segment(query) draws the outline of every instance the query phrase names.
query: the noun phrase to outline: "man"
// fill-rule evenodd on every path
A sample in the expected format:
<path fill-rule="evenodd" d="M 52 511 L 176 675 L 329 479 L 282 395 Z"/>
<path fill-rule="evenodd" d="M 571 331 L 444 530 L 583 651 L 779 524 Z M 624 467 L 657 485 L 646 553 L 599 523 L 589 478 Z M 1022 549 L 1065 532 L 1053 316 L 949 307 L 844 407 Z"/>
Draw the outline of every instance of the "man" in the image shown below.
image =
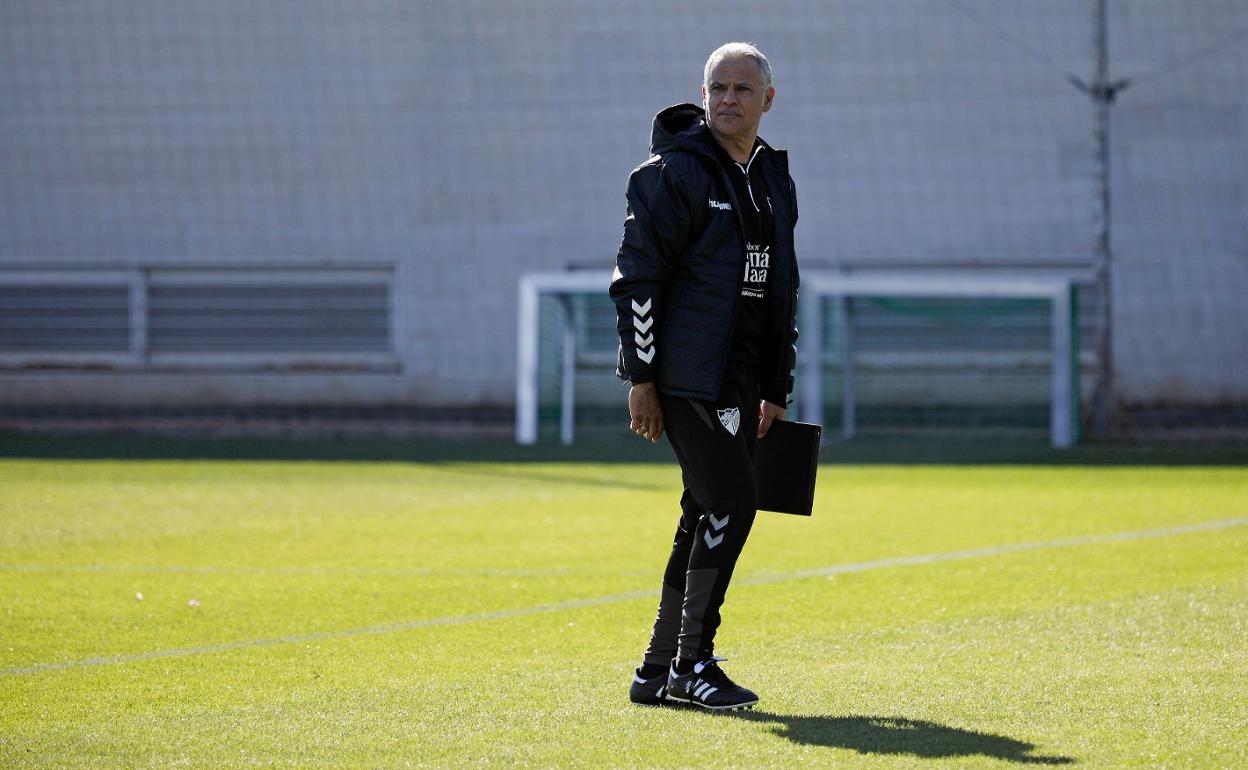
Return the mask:
<path fill-rule="evenodd" d="M 774 100 L 770 63 L 752 44 L 729 43 L 712 52 L 705 65 L 701 108 L 688 103 L 660 111 L 652 125 L 651 158 L 632 172 L 627 193 L 628 211 L 610 292 L 616 307 L 620 345 L 617 374 L 631 384 L 628 398 L 632 431 L 656 444 L 665 431 L 681 466 L 684 486 L 680 519 L 664 577 L 660 605 L 642 666 L 636 670 L 629 698 L 636 703 L 686 702 L 709 709 L 741 708 L 757 704 L 757 695 L 727 678 L 712 650 L 725 592 L 755 516 L 757 494 L 752 462 L 755 440 L 764 436 L 775 419 L 785 419 L 797 333 L 794 323 L 798 281 L 793 235 L 798 212 L 786 154 L 757 139 L 760 120 Z"/>

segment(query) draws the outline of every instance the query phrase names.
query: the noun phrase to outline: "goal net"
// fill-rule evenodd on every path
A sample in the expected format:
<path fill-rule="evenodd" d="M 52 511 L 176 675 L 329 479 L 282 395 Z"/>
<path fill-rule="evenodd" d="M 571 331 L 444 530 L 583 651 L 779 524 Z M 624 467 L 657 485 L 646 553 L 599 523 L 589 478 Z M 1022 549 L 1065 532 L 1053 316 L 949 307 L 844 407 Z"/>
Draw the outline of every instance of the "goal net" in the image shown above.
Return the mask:
<path fill-rule="evenodd" d="M 1087 276 L 979 272 L 871 273 L 854 274 L 812 271 L 804 275 L 799 324 L 799 363 L 791 417 L 825 424 L 828 437 L 944 431 L 986 435 L 1048 436 L 1053 445 L 1067 446 L 1077 440 L 1087 367 L 1094 361 L 1081 329 L 1094 314 L 1094 292 L 1080 289 Z M 624 386 L 613 377 L 617 341 L 614 308 L 606 294 L 608 275 L 596 271 L 530 274 L 522 282 L 518 325 L 521 356 L 517 386 L 517 440 L 526 443 L 545 438 L 571 443 L 578 435 L 626 433 L 628 420 Z"/>

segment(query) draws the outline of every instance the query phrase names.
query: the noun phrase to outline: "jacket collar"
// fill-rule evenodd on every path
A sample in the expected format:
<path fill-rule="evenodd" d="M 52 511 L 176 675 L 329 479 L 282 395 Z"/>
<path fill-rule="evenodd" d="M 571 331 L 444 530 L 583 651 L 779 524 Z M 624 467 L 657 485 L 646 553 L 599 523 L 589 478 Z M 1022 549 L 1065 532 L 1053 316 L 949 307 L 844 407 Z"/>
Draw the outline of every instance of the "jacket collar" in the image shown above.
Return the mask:
<path fill-rule="evenodd" d="M 714 157 L 715 142 L 706 124 L 704 111 L 700 106 L 690 103 L 685 103 L 672 106 L 661 111 L 656 115 L 652 124 L 652 133 L 650 147 L 651 154 L 661 154 L 667 150 L 679 148 Z M 760 137 L 756 140 L 768 153 L 777 152 L 765 141 Z"/>

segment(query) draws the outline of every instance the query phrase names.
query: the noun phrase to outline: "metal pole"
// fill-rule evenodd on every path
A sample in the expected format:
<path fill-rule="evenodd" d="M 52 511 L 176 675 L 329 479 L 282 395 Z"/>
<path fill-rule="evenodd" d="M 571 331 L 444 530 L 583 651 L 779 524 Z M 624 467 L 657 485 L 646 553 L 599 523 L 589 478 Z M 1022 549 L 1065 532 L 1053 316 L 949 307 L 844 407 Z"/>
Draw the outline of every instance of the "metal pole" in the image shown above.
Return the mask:
<path fill-rule="evenodd" d="M 520 444 L 534 444 L 537 440 L 538 340 L 539 324 L 539 295 L 537 287 L 531 278 L 522 275 L 518 290 L 516 429 L 516 441 Z"/>
<path fill-rule="evenodd" d="M 812 290 L 807 292 L 799 307 L 802 320 L 799 341 L 801 348 L 802 369 L 800 373 L 801 385 L 799 400 L 799 410 L 802 418 L 805 422 L 823 425 L 823 351 L 821 313 L 824 295 Z"/>
<path fill-rule="evenodd" d="M 560 297 L 562 328 L 561 404 L 560 425 L 561 442 L 565 445 L 572 445 L 574 441 L 575 419 L 575 386 L 576 342 L 575 323 L 572 305 L 572 297 L 566 294 Z"/>
<path fill-rule="evenodd" d="M 1098 370 L 1091 403 L 1093 415 L 1092 431 L 1095 436 L 1103 438 L 1110 435 L 1115 407 L 1112 310 L 1112 236 L 1111 197 L 1112 191 L 1110 133 L 1110 108 L 1117 92 L 1125 83 L 1110 83 L 1109 74 L 1107 0 L 1097 0 L 1097 73 L 1089 92 L 1094 102 L 1096 154 L 1099 171 L 1100 213 L 1097 236 L 1096 284 L 1100 301 L 1100 313 L 1097 346 Z"/>
<path fill-rule="evenodd" d="M 1074 338 L 1071 327 L 1072 317 L 1071 308 L 1072 294 L 1068 285 L 1055 293 L 1050 302 L 1051 314 L 1052 355 L 1051 372 L 1050 433 L 1052 447 L 1067 448 L 1074 444 L 1074 403 L 1072 375 L 1072 357 L 1071 345 Z"/>
<path fill-rule="evenodd" d="M 840 365 L 842 384 L 842 439 L 851 440 L 856 434 L 856 375 L 854 367 L 854 349 L 853 318 L 850 294 L 842 293 L 835 296 L 833 300 L 836 323 L 840 338 L 841 358 Z"/>

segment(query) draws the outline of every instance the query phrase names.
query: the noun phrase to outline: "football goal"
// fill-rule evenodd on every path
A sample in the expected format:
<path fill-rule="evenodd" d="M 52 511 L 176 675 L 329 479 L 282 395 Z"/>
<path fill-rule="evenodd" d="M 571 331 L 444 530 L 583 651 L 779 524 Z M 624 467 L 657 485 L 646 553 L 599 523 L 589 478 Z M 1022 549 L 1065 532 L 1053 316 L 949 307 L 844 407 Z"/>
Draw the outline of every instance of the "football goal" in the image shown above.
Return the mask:
<path fill-rule="evenodd" d="M 1069 447 L 1079 440 L 1081 420 L 1079 286 L 1087 276 L 1022 270 L 1008 272 L 962 269 L 923 271 L 803 271 L 800 300 L 797 384 L 791 414 L 797 419 L 826 425 L 828 440 L 849 439 L 861 433 L 941 429 L 1046 433 L 1054 447 Z M 607 295 L 609 271 L 529 272 L 519 284 L 515 436 L 520 444 L 534 443 L 553 431 L 563 443 L 572 444 L 578 430 L 615 429 L 628 424 L 623 392 L 612 376 L 616 344 L 614 309 Z"/>

